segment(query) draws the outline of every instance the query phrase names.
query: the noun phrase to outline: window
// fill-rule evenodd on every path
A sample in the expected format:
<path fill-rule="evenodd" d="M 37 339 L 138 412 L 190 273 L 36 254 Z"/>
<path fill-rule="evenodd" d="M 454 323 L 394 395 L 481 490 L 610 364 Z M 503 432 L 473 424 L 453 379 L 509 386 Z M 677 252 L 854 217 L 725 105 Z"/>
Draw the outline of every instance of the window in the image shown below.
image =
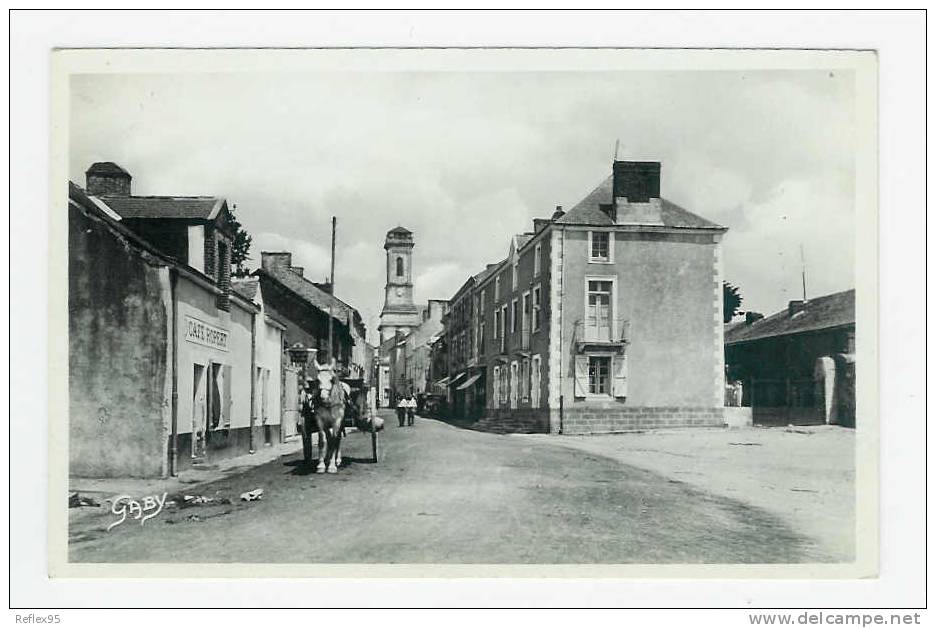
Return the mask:
<path fill-rule="evenodd" d="M 585 398 L 591 396 L 612 396 L 618 398 L 627 398 L 627 366 L 625 354 L 613 356 L 606 354 L 581 354 L 575 356 L 574 365 L 574 393 L 576 398 Z"/>
<path fill-rule="evenodd" d="M 540 330 L 541 294 L 541 287 L 538 285 L 534 287 L 532 294 L 533 295 L 532 302 L 532 328 L 534 332 Z"/>
<path fill-rule="evenodd" d="M 518 282 L 518 262 L 514 261 L 512 265 L 512 290 L 515 291 L 517 290 Z"/>
<path fill-rule="evenodd" d="M 494 294 L 494 298 L 495 302 L 500 299 L 500 276 L 495 277 Z"/>
<path fill-rule="evenodd" d="M 590 356 L 588 363 L 588 391 L 590 394 L 603 395 L 610 395 L 610 369 L 611 358 L 608 356 Z"/>
<path fill-rule="evenodd" d="M 404 277 L 404 263 L 402 257 L 396 257 L 396 277 Z"/>
<path fill-rule="evenodd" d="M 506 304 L 501 307 L 500 320 L 500 348 L 502 352 L 505 347 L 505 341 L 507 330 L 506 319 L 507 321 L 507 308 Z"/>
<path fill-rule="evenodd" d="M 482 317 L 484 312 L 485 307 L 486 295 L 486 290 L 482 289 L 480 292 L 479 308 L 479 312 Z"/>
<path fill-rule="evenodd" d="M 539 355 L 532 356 L 531 369 L 530 401 L 531 407 L 538 408 L 540 405 L 540 398 L 541 376 L 540 372 L 541 364 L 541 359 Z"/>
<path fill-rule="evenodd" d="M 512 361 L 510 365 L 509 404 L 511 409 L 515 409 L 517 407 L 518 397 L 518 389 L 519 385 L 518 380 L 518 361 Z"/>
<path fill-rule="evenodd" d="M 533 273 L 534 277 L 539 276 L 541 271 L 541 243 L 537 243 L 534 248 L 534 269 Z"/>
<path fill-rule="evenodd" d="M 485 324 L 482 318 L 479 325 L 479 355 L 485 355 Z"/>
<path fill-rule="evenodd" d="M 530 359 L 525 357 L 521 363 L 521 372 L 520 377 L 521 381 L 520 386 L 522 401 L 527 402 L 530 398 Z"/>
<path fill-rule="evenodd" d="M 590 261 L 607 262 L 611 262 L 610 232 L 603 232 L 593 231 L 588 233 L 590 234 L 590 251 L 589 255 Z"/>
<path fill-rule="evenodd" d="M 511 304 L 511 322 L 510 326 L 511 330 L 511 333 L 516 333 L 518 330 L 518 300 L 514 299 Z"/>
<path fill-rule="evenodd" d="M 585 341 L 610 342 L 612 338 L 612 292 L 613 282 L 609 280 L 588 280 L 585 325 Z"/>
<path fill-rule="evenodd" d="M 491 400 L 493 409 L 499 407 L 501 392 L 501 375 L 499 366 L 494 366 L 493 373 L 494 375 L 492 381 L 492 396 Z"/>
<path fill-rule="evenodd" d="M 499 338 L 500 320 L 499 322 L 500 314 L 499 310 L 495 310 L 494 313 L 493 336 L 495 340 Z"/>
<path fill-rule="evenodd" d="M 525 292 L 522 297 L 521 320 L 521 329 L 524 333 L 529 332 L 530 328 L 529 326 L 530 318 L 530 292 Z"/>

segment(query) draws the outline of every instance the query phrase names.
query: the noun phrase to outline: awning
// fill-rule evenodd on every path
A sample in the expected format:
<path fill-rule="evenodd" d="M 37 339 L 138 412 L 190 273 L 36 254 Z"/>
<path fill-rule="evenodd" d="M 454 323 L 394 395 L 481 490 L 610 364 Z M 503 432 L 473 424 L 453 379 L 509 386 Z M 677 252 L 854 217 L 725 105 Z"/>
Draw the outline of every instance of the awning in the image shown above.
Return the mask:
<path fill-rule="evenodd" d="M 450 379 L 449 384 L 450 386 L 453 385 L 467 374 L 467 372 L 463 372 L 455 376 Z"/>
<path fill-rule="evenodd" d="M 447 377 L 440 380 L 435 383 L 438 386 L 445 386 L 448 382 L 449 377 Z"/>
<path fill-rule="evenodd" d="M 480 373 L 474 375 L 461 385 L 457 387 L 457 390 L 461 390 L 467 388 L 472 385 L 481 377 Z"/>

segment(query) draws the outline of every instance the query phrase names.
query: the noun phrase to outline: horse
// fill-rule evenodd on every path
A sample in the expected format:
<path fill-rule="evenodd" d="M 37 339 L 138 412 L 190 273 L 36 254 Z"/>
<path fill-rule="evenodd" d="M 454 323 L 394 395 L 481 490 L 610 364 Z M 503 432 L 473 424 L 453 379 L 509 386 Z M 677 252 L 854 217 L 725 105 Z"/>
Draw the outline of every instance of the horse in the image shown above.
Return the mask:
<path fill-rule="evenodd" d="M 318 430 L 318 440 L 319 458 L 315 473 L 336 473 L 341 463 L 341 440 L 344 430 L 344 416 L 350 388 L 346 383 L 340 381 L 336 373 L 334 358 L 328 365 L 314 364 L 317 368 L 316 380 L 318 392 L 315 396 L 314 413 Z"/>

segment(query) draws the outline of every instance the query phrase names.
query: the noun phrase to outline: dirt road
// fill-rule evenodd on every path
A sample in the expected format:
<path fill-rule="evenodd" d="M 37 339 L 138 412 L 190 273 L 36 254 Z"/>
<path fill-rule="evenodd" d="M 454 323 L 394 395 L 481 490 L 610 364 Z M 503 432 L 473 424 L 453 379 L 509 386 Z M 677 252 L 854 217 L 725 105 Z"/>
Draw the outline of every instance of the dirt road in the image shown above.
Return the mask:
<path fill-rule="evenodd" d="M 303 466 L 298 455 L 288 456 L 197 489 L 198 495 L 233 498 L 232 503 L 165 510 L 142 526 L 132 520 L 106 532 L 114 517 L 110 512 L 83 518 L 70 525 L 70 560 L 81 562 L 461 563 L 760 563 L 828 560 L 813 543 L 793 531 L 782 519 L 767 512 L 604 457 L 544 442 L 476 432 L 418 417 L 414 428 L 398 428 L 389 414 L 382 440 L 384 458 L 377 464 L 370 463 L 370 437 L 354 433 L 345 440 L 345 465 L 337 475 L 315 475 Z M 263 487 L 262 501 L 237 502 L 239 493 Z"/>

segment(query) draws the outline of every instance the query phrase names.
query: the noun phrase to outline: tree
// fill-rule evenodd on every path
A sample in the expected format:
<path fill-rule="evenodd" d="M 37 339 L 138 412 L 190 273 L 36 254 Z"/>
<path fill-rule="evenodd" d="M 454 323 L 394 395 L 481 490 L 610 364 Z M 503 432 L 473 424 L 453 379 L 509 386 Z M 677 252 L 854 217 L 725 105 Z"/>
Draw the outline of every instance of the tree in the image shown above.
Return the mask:
<path fill-rule="evenodd" d="M 743 300 L 739 288 L 725 281 L 723 284 L 723 322 L 728 324 L 737 313 Z"/>
<path fill-rule="evenodd" d="M 231 253 L 232 275 L 236 277 L 243 277 L 248 275 L 248 270 L 246 264 L 249 258 L 249 252 L 252 241 L 251 237 L 236 217 L 234 213 L 235 206 L 230 211 L 231 222 L 235 232 Z"/>

